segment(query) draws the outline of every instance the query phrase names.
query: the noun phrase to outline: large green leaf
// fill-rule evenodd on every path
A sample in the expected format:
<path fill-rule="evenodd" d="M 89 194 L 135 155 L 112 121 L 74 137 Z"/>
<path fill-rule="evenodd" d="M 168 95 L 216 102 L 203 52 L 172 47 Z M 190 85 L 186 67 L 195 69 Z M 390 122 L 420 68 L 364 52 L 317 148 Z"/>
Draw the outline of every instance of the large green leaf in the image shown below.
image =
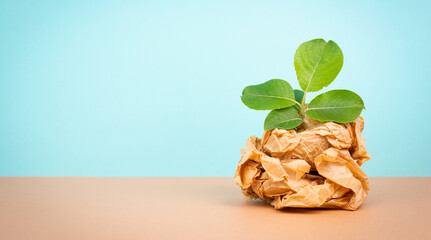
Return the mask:
<path fill-rule="evenodd" d="M 308 107 L 304 113 L 309 117 L 321 121 L 332 121 L 342 123 L 352 122 L 356 120 L 364 107 L 364 103 L 360 96 L 353 92 L 348 90 L 332 90 L 317 96 L 309 103 Z"/>
<path fill-rule="evenodd" d="M 343 65 L 343 54 L 341 50 L 335 42 L 331 41 L 326 42 L 324 39 L 314 39 L 300 45 L 296 51 L 294 58 L 294 64 L 298 80 L 301 87 L 305 92 L 314 92 L 320 90 L 324 87 L 328 86 L 336 77 L 340 71 Z"/>
<path fill-rule="evenodd" d="M 264 129 L 266 130 L 270 130 L 275 128 L 290 129 L 294 128 L 301 124 L 303 120 L 294 107 L 288 107 L 290 108 L 277 109 L 270 112 L 266 118 L 264 124 Z"/>
<path fill-rule="evenodd" d="M 242 102 L 248 107 L 252 109 L 259 110 L 269 110 L 285 108 L 291 106 L 295 104 L 295 100 L 294 93 L 290 84 L 284 80 L 278 79 L 272 79 L 262 84 L 254 85 L 244 88 L 241 98 Z"/>

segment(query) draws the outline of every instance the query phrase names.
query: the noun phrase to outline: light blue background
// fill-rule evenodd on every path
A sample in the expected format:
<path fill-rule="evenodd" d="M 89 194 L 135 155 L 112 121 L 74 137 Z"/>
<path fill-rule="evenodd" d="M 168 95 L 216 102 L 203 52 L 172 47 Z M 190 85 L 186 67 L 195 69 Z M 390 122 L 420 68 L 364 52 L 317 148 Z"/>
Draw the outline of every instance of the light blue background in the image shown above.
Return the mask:
<path fill-rule="evenodd" d="M 298 87 L 293 65 L 294 52 L 300 43 L 316 38 L 332 39 L 343 49 L 345 61 L 343 69 L 332 85 L 324 90 L 344 88 L 357 92 L 364 100 L 367 110 L 362 113 L 366 126 L 364 134 L 372 159 L 363 166 L 370 176 L 430 176 L 431 160 L 429 156 L 431 125 L 430 77 L 431 73 L 431 7 L 428 1 L 253 1 L 4 1 L 0 2 L 0 176 L 233 176 L 239 157 L 239 150 L 249 135 L 261 136 L 267 112 L 247 109 L 240 101 L 241 90 L 247 85 L 261 83 L 273 78 L 283 78 Z"/>

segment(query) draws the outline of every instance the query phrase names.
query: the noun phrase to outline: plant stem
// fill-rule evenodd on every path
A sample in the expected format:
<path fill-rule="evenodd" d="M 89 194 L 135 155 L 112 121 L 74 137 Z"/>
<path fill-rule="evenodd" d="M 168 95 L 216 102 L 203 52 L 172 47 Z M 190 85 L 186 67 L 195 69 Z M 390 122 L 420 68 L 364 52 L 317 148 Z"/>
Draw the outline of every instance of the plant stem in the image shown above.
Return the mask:
<path fill-rule="evenodd" d="M 301 117 L 304 118 L 305 117 L 304 113 L 305 115 L 304 111 L 304 108 L 303 108 L 302 104 L 298 103 L 300 102 L 294 101 L 296 105 L 298 105 Z"/>
<path fill-rule="evenodd" d="M 304 91 L 304 95 L 302 99 L 301 108 L 304 109 L 305 107 L 305 99 L 307 91 Z"/>
<path fill-rule="evenodd" d="M 301 104 L 298 102 L 294 100 L 293 101 L 294 103 L 300 107 L 301 107 Z"/>

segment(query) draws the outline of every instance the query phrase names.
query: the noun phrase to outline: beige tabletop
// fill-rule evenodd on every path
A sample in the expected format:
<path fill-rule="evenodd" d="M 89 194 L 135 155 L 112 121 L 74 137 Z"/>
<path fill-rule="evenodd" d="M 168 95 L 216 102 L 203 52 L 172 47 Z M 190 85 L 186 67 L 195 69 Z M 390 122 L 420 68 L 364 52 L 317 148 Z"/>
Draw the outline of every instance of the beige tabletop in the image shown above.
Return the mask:
<path fill-rule="evenodd" d="M 58 240 L 77 239 L 250 239 L 388 239 L 431 239 L 431 177 L 391 178 L 370 178 L 371 191 L 369 196 L 361 207 L 356 211 L 336 210 L 296 209 L 275 210 L 263 202 L 244 202 L 239 187 L 234 184 L 232 178 L 221 177 L 56 177 L 0 177 L 0 240 L 41 239 L 54 239 Z"/>

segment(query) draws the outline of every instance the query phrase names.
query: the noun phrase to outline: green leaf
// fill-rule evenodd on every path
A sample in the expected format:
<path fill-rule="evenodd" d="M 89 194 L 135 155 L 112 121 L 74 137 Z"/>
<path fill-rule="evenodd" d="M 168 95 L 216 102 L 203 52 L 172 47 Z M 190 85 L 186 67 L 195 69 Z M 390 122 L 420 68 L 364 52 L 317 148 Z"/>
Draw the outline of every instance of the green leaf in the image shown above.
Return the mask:
<path fill-rule="evenodd" d="M 304 98 L 304 92 L 301 90 L 294 89 L 296 90 L 292 90 L 294 91 L 295 99 L 298 103 L 301 103 L 303 98 Z"/>
<path fill-rule="evenodd" d="M 262 84 L 254 85 L 244 88 L 241 98 L 242 102 L 248 107 L 252 109 L 259 110 L 269 110 L 285 108 L 291 106 L 295 104 L 294 95 L 292 88 L 289 83 L 283 80 L 279 79 L 272 79 Z"/>
<path fill-rule="evenodd" d="M 294 91 L 295 99 L 298 103 L 301 103 L 304 97 L 305 93 L 301 90 L 300 90 L 294 89 L 296 90 L 292 90 Z M 299 111 L 301 110 L 301 105 L 294 105 L 293 107 Z"/>
<path fill-rule="evenodd" d="M 324 39 L 314 39 L 300 45 L 296 51 L 294 58 L 294 64 L 297 76 L 301 89 L 307 92 L 314 92 L 320 90 L 324 87 L 328 86 L 336 77 L 340 71 L 343 65 L 343 54 L 341 50 L 335 42 L 331 41 L 326 42 Z"/>
<path fill-rule="evenodd" d="M 264 129 L 266 130 L 270 130 L 275 128 L 290 129 L 294 128 L 300 125 L 303 121 L 303 120 L 296 109 L 292 107 L 288 107 L 290 108 L 277 109 L 270 112 L 266 118 L 264 124 Z"/>
<path fill-rule="evenodd" d="M 309 103 L 308 107 L 304 113 L 309 117 L 321 121 L 332 121 L 342 123 L 352 122 L 356 120 L 360 114 L 364 107 L 363 101 L 360 96 L 353 92 L 348 90 L 332 90 L 317 96 Z"/>

